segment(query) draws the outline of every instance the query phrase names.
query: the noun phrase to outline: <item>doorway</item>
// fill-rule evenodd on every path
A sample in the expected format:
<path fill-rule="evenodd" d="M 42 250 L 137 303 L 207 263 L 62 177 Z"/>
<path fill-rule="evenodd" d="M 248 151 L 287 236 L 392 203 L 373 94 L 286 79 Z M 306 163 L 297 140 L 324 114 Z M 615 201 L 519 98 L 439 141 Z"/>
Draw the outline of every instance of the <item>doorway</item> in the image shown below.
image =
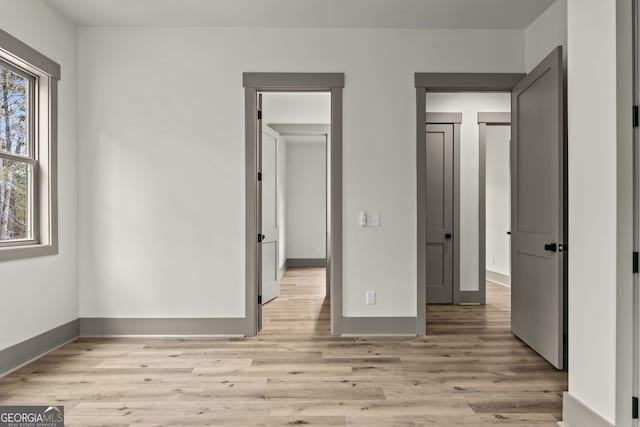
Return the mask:
<path fill-rule="evenodd" d="M 270 191 L 277 193 L 277 184 L 265 184 L 262 166 L 263 159 L 277 159 L 277 154 L 263 156 L 263 127 L 262 94 L 282 92 L 325 92 L 330 98 L 330 124 L 324 134 L 324 145 L 326 168 L 326 233 L 325 248 L 326 280 L 329 289 L 331 334 L 341 335 L 342 313 L 342 243 L 341 239 L 342 221 L 342 91 L 345 76 L 341 73 L 243 73 L 243 82 L 245 93 L 245 188 L 246 222 L 245 226 L 246 300 L 246 336 L 255 336 L 262 329 L 262 309 L 266 290 L 269 298 L 277 294 L 279 285 L 275 279 L 282 270 L 282 260 L 278 260 L 277 244 L 272 244 L 274 250 L 264 251 L 263 241 L 266 247 L 270 242 L 262 228 L 267 225 L 272 234 L 279 237 L 279 231 L 270 224 L 277 224 L 277 214 L 267 213 L 265 222 L 263 199 L 265 190 L 270 192 L 269 196 L 273 201 L 278 199 Z M 272 137 L 277 140 L 278 131 L 271 126 Z M 270 265 L 275 267 L 265 268 L 264 260 L 266 254 Z M 288 123 L 297 127 L 301 123 Z M 309 124 L 322 125 L 326 130 L 327 124 Z M 263 274 L 267 281 L 267 287 L 263 279 Z M 277 201 L 273 211 L 277 211 Z"/>
<path fill-rule="evenodd" d="M 511 251 L 510 267 L 512 287 L 511 298 L 511 331 L 559 370 L 565 365 L 564 327 L 566 308 L 565 288 L 566 200 L 565 181 L 566 159 L 565 155 L 566 136 L 562 47 L 558 47 L 529 74 L 472 74 L 416 73 L 417 127 L 417 171 L 418 207 L 417 224 L 418 330 L 421 335 L 427 332 L 426 316 L 427 240 L 426 172 L 427 136 L 425 129 L 428 94 L 432 92 L 507 92 L 511 95 L 512 136 L 510 157 L 511 179 Z M 461 279 L 461 287 L 466 286 Z"/>
<path fill-rule="evenodd" d="M 480 304 L 485 304 L 487 299 L 487 293 L 486 289 L 487 281 L 503 286 L 510 287 L 511 283 L 511 232 L 510 228 L 511 202 L 511 182 L 510 159 L 511 131 L 511 112 L 478 112 L 479 167 L 479 210 L 478 214 L 479 220 L 479 274 Z"/>

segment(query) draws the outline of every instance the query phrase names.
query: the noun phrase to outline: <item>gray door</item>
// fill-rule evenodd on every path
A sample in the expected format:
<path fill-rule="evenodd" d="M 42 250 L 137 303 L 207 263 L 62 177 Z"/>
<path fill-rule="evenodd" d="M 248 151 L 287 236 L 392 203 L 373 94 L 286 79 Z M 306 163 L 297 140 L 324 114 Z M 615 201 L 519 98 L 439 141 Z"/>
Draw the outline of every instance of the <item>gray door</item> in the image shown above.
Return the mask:
<path fill-rule="evenodd" d="M 427 124 L 426 129 L 426 212 L 426 289 L 427 303 L 434 303 L 449 304 L 453 302 L 453 182 L 454 178 L 453 157 L 453 124 Z"/>
<path fill-rule="evenodd" d="M 277 139 L 263 131 L 262 136 L 262 174 L 261 178 L 262 194 L 262 233 L 265 237 L 262 242 L 262 305 L 279 296 L 280 288 L 278 274 L 278 238 L 279 231 L 278 227 L 277 176 Z"/>
<path fill-rule="evenodd" d="M 512 226 L 511 259 L 512 281 L 512 332 L 557 368 L 563 368 L 563 327 L 564 211 L 564 146 L 565 136 L 562 51 L 560 46 L 546 58 L 512 90 L 512 145 L 511 156 Z"/>
<path fill-rule="evenodd" d="M 263 269 L 262 264 L 262 242 L 264 238 L 262 230 L 262 179 L 260 178 L 262 174 L 262 94 L 258 94 L 257 106 L 258 110 L 257 117 L 257 151 L 256 155 L 257 159 L 257 173 L 259 178 L 257 185 L 257 198 L 256 202 L 257 210 L 257 232 L 258 236 L 257 251 L 256 272 L 258 279 L 257 323 L 257 331 L 262 330 L 262 273 Z"/>

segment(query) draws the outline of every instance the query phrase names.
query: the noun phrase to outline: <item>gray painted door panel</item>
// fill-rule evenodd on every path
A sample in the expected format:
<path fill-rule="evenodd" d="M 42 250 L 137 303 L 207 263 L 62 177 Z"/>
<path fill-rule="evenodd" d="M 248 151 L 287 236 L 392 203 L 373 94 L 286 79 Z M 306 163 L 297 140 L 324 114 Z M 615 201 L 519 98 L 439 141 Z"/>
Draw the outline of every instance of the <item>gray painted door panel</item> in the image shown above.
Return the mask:
<path fill-rule="evenodd" d="M 444 238 L 447 233 L 452 233 L 453 227 L 453 181 L 454 177 L 453 164 L 453 125 L 433 125 L 429 124 L 426 128 L 426 234 L 426 291 L 428 303 L 453 303 L 453 248 L 452 239 Z"/>
<path fill-rule="evenodd" d="M 563 172 L 564 127 L 563 74 L 562 51 L 558 48 L 544 60 L 514 88 L 512 95 L 512 148 L 511 153 L 512 229 L 511 256 L 512 280 L 512 332 L 557 368 L 563 368 L 563 252 L 552 252 L 545 249 L 545 244 L 563 244 L 563 219 L 564 213 Z"/>
<path fill-rule="evenodd" d="M 278 228 L 277 193 L 277 141 L 273 136 L 263 132 L 262 137 L 262 233 L 265 237 L 262 243 L 262 302 L 264 304 L 279 296 L 280 289 L 278 277 L 278 239 L 279 235 Z"/>

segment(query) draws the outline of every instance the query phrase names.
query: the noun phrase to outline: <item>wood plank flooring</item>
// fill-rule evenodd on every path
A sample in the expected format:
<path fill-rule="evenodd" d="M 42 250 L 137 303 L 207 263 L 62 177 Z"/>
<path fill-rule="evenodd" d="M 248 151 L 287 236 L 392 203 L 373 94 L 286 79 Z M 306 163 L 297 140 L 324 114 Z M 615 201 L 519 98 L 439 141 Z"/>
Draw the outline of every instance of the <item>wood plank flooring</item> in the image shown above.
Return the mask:
<path fill-rule="evenodd" d="M 67 425 L 99 426 L 213 425 L 217 426 L 336 425 L 367 426 L 520 426 L 537 425 L 556 426 L 561 413 L 561 394 L 567 387 L 567 373 L 559 372 L 509 333 L 509 289 L 489 283 L 487 306 L 428 306 L 428 337 L 332 337 L 329 333 L 329 302 L 324 297 L 324 269 L 290 269 L 282 280 L 281 297 L 264 306 L 264 330 L 256 338 L 153 338 L 80 339 L 57 350 L 0 380 L 0 404 L 65 404 Z"/>

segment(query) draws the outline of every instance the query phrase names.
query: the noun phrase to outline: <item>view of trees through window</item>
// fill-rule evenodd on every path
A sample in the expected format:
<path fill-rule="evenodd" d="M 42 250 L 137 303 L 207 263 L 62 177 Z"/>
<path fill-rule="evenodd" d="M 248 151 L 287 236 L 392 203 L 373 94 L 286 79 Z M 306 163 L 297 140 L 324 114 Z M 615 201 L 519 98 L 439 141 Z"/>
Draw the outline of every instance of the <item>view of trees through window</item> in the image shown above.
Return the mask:
<path fill-rule="evenodd" d="M 30 239 L 29 214 L 29 181 L 32 164 L 27 160 L 34 155 L 30 153 L 28 125 L 29 79 L 14 72 L 0 62 L 0 241 Z M 26 161 L 20 161 L 23 156 Z"/>

